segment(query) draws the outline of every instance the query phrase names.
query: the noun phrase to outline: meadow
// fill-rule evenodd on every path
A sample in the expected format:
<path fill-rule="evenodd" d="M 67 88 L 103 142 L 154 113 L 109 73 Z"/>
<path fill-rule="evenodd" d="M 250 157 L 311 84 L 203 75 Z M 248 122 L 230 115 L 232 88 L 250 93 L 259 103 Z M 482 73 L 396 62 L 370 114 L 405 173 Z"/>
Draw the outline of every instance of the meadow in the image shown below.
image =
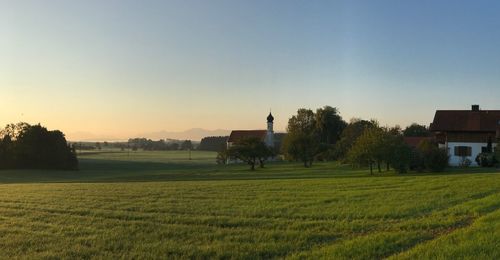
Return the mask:
<path fill-rule="evenodd" d="M 408 259 L 450 258 L 500 259 L 500 172 L 495 169 L 451 169 L 443 173 L 413 173 L 398 175 L 391 172 L 371 176 L 367 169 L 355 169 L 336 163 L 317 163 L 308 170 L 295 163 L 273 163 L 252 173 L 246 165 L 217 166 L 214 162 L 215 154 L 210 152 L 192 152 L 190 160 L 188 152 L 130 152 L 107 151 L 80 154 L 80 171 L 44 171 L 30 170 L 0 171 L 0 258 L 44 258 L 48 259 L 69 258 L 164 258 L 168 259 L 183 258 L 203 259 L 207 258 L 240 259 L 272 258 L 377 259 L 381 258 Z"/>

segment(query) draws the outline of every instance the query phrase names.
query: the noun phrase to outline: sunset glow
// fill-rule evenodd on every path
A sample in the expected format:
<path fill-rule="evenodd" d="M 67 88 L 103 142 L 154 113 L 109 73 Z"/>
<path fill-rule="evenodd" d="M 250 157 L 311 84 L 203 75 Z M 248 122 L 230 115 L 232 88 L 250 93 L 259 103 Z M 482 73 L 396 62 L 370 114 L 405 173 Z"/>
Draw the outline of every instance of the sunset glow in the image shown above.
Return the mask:
<path fill-rule="evenodd" d="M 498 3 L 479 5 L 475 2 L 465 4 L 433 3 L 432 7 L 420 2 L 403 4 L 399 1 L 372 2 L 334 1 L 298 2 L 278 1 L 95 1 L 1 1 L 0 8 L 0 88 L 1 95 L 0 124 L 23 121 L 43 124 L 52 129 L 62 129 L 70 139 L 101 138 L 124 139 L 155 131 L 181 131 L 193 128 L 218 129 L 260 129 L 265 127 L 265 117 L 271 108 L 276 118 L 275 130 L 284 131 L 289 117 L 301 107 L 314 109 L 324 105 L 337 106 L 345 120 L 355 117 L 379 120 L 383 124 L 405 126 L 413 122 L 429 125 L 436 109 L 467 109 L 471 103 L 480 103 L 484 109 L 496 107 L 500 94 L 500 54 L 497 49 L 500 44 L 498 9 Z"/>

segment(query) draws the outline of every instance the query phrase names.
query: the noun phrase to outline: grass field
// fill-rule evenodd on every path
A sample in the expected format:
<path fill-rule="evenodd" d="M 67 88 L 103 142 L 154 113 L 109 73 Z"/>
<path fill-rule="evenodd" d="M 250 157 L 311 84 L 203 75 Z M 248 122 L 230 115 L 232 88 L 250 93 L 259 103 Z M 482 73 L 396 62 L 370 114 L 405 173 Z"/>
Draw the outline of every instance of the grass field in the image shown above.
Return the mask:
<path fill-rule="evenodd" d="M 365 259 L 382 258 L 411 259 L 445 258 L 500 259 L 500 171 L 492 169 L 458 169 L 439 174 L 417 174 L 397 175 L 390 173 L 371 177 L 367 170 L 356 170 L 333 163 L 316 164 L 310 169 L 304 169 L 298 164 L 276 163 L 251 173 L 245 165 L 218 166 L 214 164 L 214 152 L 193 152 L 190 161 L 187 152 L 107 152 L 103 153 L 88 153 L 80 157 L 81 170 L 77 172 L 37 171 L 0 171 L 0 258 L 215 258 L 302 258 Z"/>

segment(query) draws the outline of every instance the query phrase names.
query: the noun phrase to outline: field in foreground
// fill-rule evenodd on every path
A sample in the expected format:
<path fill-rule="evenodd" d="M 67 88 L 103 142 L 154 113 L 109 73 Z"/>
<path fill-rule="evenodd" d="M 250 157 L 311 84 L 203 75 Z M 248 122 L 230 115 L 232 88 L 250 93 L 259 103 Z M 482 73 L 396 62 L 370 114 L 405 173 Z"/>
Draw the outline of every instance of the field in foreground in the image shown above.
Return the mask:
<path fill-rule="evenodd" d="M 87 154 L 81 158 L 81 172 L 26 171 L 0 171 L 0 254 L 0 258 L 24 257 L 29 258 L 265 258 L 424 258 L 500 258 L 500 174 L 496 171 L 470 170 L 452 171 L 441 174 L 413 174 L 398 176 L 390 173 L 372 178 L 366 170 L 355 170 L 332 163 L 315 165 L 312 169 L 305 169 L 296 164 L 278 163 L 252 173 L 240 165 L 224 167 L 213 165 L 213 153 L 192 153 L 192 161 L 182 152 L 159 153 L 138 152 L 133 154 L 119 153 Z"/>

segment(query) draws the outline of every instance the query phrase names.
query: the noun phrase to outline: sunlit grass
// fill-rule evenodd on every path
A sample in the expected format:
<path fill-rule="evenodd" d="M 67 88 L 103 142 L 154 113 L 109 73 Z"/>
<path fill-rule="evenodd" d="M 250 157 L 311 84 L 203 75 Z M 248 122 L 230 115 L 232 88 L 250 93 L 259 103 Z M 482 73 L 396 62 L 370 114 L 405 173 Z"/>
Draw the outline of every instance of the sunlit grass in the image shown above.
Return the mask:
<path fill-rule="evenodd" d="M 496 245 L 499 239 L 500 211 L 500 174 L 492 170 L 453 170 L 444 174 L 416 174 L 399 176 L 392 173 L 371 177 L 367 170 L 356 170 L 333 163 L 316 164 L 312 169 L 303 169 L 299 164 L 277 163 L 251 173 L 245 165 L 218 166 L 208 159 L 195 159 L 185 162 L 174 154 L 137 152 L 137 156 L 127 160 L 126 154 L 94 154 L 82 159 L 80 172 L 6 171 L 0 173 L 0 209 L 0 258 L 22 257 L 27 258 L 220 258 L 303 258 L 366 259 L 392 257 L 397 258 L 500 258 Z"/>

